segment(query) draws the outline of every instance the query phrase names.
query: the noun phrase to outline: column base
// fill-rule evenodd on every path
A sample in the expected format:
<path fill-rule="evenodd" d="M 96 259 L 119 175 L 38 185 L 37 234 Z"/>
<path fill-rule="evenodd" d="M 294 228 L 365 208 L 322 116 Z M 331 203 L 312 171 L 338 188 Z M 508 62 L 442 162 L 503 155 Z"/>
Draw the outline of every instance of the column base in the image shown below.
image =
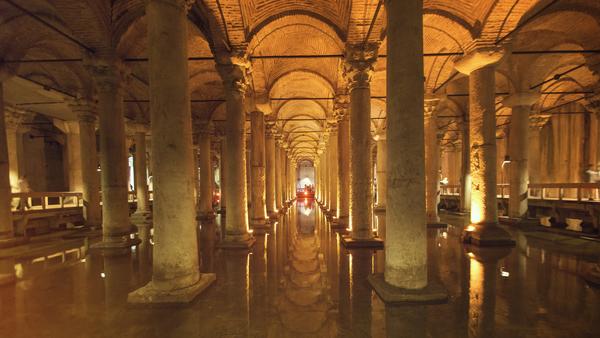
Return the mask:
<path fill-rule="evenodd" d="M 343 235 L 340 239 L 345 248 L 350 249 L 361 248 L 384 249 L 384 241 L 378 237 L 374 237 L 369 239 L 356 239 L 352 238 L 352 235 Z"/>
<path fill-rule="evenodd" d="M 409 289 L 405 289 L 394 286 L 386 282 L 383 274 L 368 275 L 368 280 L 371 286 L 383 302 L 387 305 L 399 305 L 422 304 L 441 304 L 447 302 L 448 298 L 448 293 L 442 284 L 437 281 L 429 281 L 428 285 L 424 288 L 415 290 Z"/>
<path fill-rule="evenodd" d="M 199 221 L 210 221 L 216 218 L 216 215 L 213 210 L 209 212 L 201 212 L 197 213 L 196 220 Z"/>
<path fill-rule="evenodd" d="M 0 238 L 0 249 L 7 248 L 9 248 L 21 245 L 27 243 L 30 239 L 26 237 L 16 236 L 18 237 L 14 237 Z"/>
<path fill-rule="evenodd" d="M 151 281 L 145 286 L 128 294 L 127 302 L 135 304 L 162 303 L 188 303 L 193 300 L 202 292 L 216 280 L 216 274 L 212 273 L 201 273 L 198 282 L 186 288 L 171 290 L 160 289 L 155 287 L 152 281 Z"/>
<path fill-rule="evenodd" d="M 386 206 L 375 206 L 373 210 L 376 213 L 385 213 L 386 211 Z"/>
<path fill-rule="evenodd" d="M 152 213 L 150 212 L 135 212 L 135 213 L 131 215 L 130 219 L 131 223 L 137 227 L 137 228 L 142 227 L 151 227 L 152 225 Z"/>
<path fill-rule="evenodd" d="M 447 223 L 437 222 L 428 222 L 427 224 L 427 228 L 434 229 L 444 229 L 448 227 L 448 225 Z"/>
<path fill-rule="evenodd" d="M 268 219 L 262 218 L 260 219 L 251 219 L 250 222 L 250 226 L 253 230 L 254 233 L 259 234 L 263 234 L 269 232 L 271 229 L 271 224 L 270 224 Z"/>
<path fill-rule="evenodd" d="M 246 238 L 238 238 L 234 237 L 230 238 L 226 235 L 225 239 L 218 243 L 215 247 L 222 249 L 249 249 L 253 246 L 256 241 L 255 237 L 249 236 Z"/>
<path fill-rule="evenodd" d="M 516 243 L 507 231 L 495 224 L 471 224 L 463 231 L 462 238 L 465 243 L 467 243 L 479 246 L 514 246 Z"/>
<path fill-rule="evenodd" d="M 112 238 L 106 239 L 104 238 L 99 242 L 93 244 L 89 247 L 90 252 L 100 252 L 104 255 L 115 255 L 124 254 L 128 252 L 130 247 L 135 246 L 141 243 L 141 240 L 138 238 L 131 239 L 130 237 L 125 237 L 121 238 Z"/>
<path fill-rule="evenodd" d="M 225 215 L 226 213 L 226 208 L 221 208 L 216 212 L 221 215 Z"/>

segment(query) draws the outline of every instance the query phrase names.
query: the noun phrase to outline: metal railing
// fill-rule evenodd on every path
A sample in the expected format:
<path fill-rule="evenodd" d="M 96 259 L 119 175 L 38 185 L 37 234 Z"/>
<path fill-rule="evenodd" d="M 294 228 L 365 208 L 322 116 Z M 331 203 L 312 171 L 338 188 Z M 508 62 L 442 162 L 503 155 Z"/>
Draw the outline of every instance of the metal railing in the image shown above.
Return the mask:
<path fill-rule="evenodd" d="M 528 186 L 528 198 L 531 199 L 569 201 L 583 201 L 600 202 L 600 183 L 535 183 Z M 441 195 L 454 196 L 461 196 L 461 185 L 441 185 Z M 509 198 L 509 184 L 498 184 L 497 191 L 499 198 Z"/>
<path fill-rule="evenodd" d="M 83 205 L 82 194 L 81 192 L 24 192 L 20 193 L 11 193 L 12 201 L 11 205 L 13 211 L 23 211 L 21 212 L 54 209 L 60 209 L 70 207 L 80 207 Z"/>

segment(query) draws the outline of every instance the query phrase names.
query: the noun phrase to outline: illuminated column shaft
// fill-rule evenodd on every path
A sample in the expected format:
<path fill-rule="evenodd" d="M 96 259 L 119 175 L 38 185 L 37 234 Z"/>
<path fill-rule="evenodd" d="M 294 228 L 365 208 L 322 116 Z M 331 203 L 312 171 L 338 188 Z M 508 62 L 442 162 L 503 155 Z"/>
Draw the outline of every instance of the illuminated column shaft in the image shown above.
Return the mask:
<path fill-rule="evenodd" d="M 503 100 L 503 105 L 512 108 L 509 143 L 509 153 L 511 161 L 509 171 L 509 206 L 508 213 L 509 217 L 518 218 L 525 218 L 528 210 L 528 189 L 529 173 L 528 168 L 529 116 L 530 108 L 538 99 L 540 95 L 533 93 L 516 93 Z"/>
<path fill-rule="evenodd" d="M 469 212 L 471 207 L 471 183 L 470 160 L 470 131 L 469 126 L 468 119 L 465 119 L 462 124 L 461 165 L 461 178 L 460 182 L 461 186 L 460 193 L 460 211 L 465 212 Z"/>
<path fill-rule="evenodd" d="M 146 145 L 146 132 L 142 130 L 135 133 L 135 146 L 136 150 L 134 160 L 135 181 L 135 185 L 137 201 L 137 206 L 136 213 L 149 213 L 150 210 L 149 205 L 149 196 L 147 180 L 147 168 Z"/>
<path fill-rule="evenodd" d="M 381 135 L 378 135 L 377 142 L 377 163 L 376 167 L 377 183 L 377 209 L 386 210 L 387 181 L 386 166 L 387 158 L 387 146 L 385 134 Z"/>
<path fill-rule="evenodd" d="M 338 134 L 337 127 L 334 123 L 330 126 L 331 132 L 330 131 L 329 153 L 329 157 L 328 159 L 330 164 L 329 169 L 329 199 L 328 197 L 329 205 L 329 212 L 333 215 L 331 216 L 337 215 L 337 206 L 338 184 Z"/>
<path fill-rule="evenodd" d="M 275 140 L 273 132 L 273 125 L 267 127 L 266 133 L 265 148 L 265 162 L 266 168 L 265 187 L 266 209 L 267 213 L 269 217 L 273 217 L 277 208 L 275 200 L 275 190 L 276 192 L 275 183 Z"/>
<path fill-rule="evenodd" d="M 244 97 L 247 87 L 246 69 L 244 65 L 228 64 L 219 64 L 217 67 L 222 76 L 225 89 L 226 103 L 226 149 L 224 161 L 225 174 L 227 181 L 225 188 L 227 210 L 225 242 L 248 242 L 251 237 L 248 232 L 248 211 L 246 191 L 246 170 Z"/>
<path fill-rule="evenodd" d="M 214 177 L 212 168 L 211 149 L 212 136 L 213 130 L 211 125 L 208 125 L 200 130 L 198 142 L 199 151 L 198 156 L 198 162 L 200 175 L 199 180 L 199 201 L 198 210 L 199 216 L 203 219 L 210 219 L 214 218 L 214 212 L 212 204 L 213 198 L 213 187 Z"/>
<path fill-rule="evenodd" d="M 0 241 L 14 237 L 13 221 L 11 207 L 12 198 L 11 197 L 11 192 L 9 168 L 9 158 L 7 140 L 4 103 L 3 83 L 0 78 Z"/>
<path fill-rule="evenodd" d="M 425 153 L 426 175 L 426 206 L 427 222 L 430 224 L 440 223 L 440 219 L 438 213 L 437 207 L 439 199 L 439 143 L 437 135 L 438 130 L 437 125 L 435 107 L 432 103 L 426 103 L 425 112 Z"/>
<path fill-rule="evenodd" d="M 456 69 L 462 73 L 469 75 L 469 113 L 470 139 L 471 187 L 471 225 L 467 230 L 468 234 L 465 234 L 465 240 L 477 245 L 510 245 L 515 243 L 504 229 L 497 226 L 497 166 L 495 96 L 495 66 L 502 58 L 502 52 L 489 49 L 481 49 L 469 53 L 455 64 Z"/>
<path fill-rule="evenodd" d="M 220 149 L 220 156 L 221 154 L 220 163 L 220 209 L 222 214 L 226 213 L 227 198 L 226 200 L 227 190 L 227 180 L 226 182 L 227 176 L 225 166 L 226 157 L 227 149 L 226 151 L 227 144 L 225 135 L 221 136 Z"/>
<path fill-rule="evenodd" d="M 201 275 L 199 271 L 194 175 L 195 171 L 192 135 L 192 121 L 188 80 L 187 11 L 183 2 L 172 0 L 150 0 L 145 3 L 148 28 L 149 85 L 152 147 L 154 243 L 153 250 L 153 272 L 151 281 L 144 287 L 135 291 L 129 295 L 129 302 L 153 303 L 160 302 L 189 302 L 216 278 Z"/>
<path fill-rule="evenodd" d="M 409 289 L 419 289 L 427 286 L 427 236 L 425 211 L 424 118 L 423 112 L 424 92 L 423 86 L 417 84 L 423 83 L 423 4 L 421 0 L 386 0 L 386 9 L 388 19 L 387 93 L 394 93 L 387 98 L 387 148 L 394 150 L 387 153 L 387 197 L 385 247 L 385 264 L 384 277 L 386 282 L 394 286 Z"/>
<path fill-rule="evenodd" d="M 282 209 L 282 200 L 283 202 L 281 186 L 282 188 L 282 168 L 280 158 L 281 160 L 281 145 L 278 143 L 275 148 L 275 193 L 276 209 Z"/>
<path fill-rule="evenodd" d="M 129 244 L 126 237 L 131 231 L 131 224 L 129 218 L 128 189 L 128 166 L 127 162 L 128 154 L 125 135 L 125 124 L 123 108 L 123 92 L 120 65 L 111 62 L 94 64 L 92 68 L 92 74 L 95 82 L 98 99 L 100 146 L 101 181 L 102 191 L 102 220 L 103 240 L 98 247 L 120 247 Z"/>
<path fill-rule="evenodd" d="M 348 113 L 345 113 L 339 122 L 338 127 L 338 197 L 338 206 L 337 211 L 338 222 L 344 225 L 348 225 L 349 219 L 350 187 L 350 126 Z"/>
<path fill-rule="evenodd" d="M 350 129 L 351 173 L 351 197 L 351 211 L 352 239 L 373 239 L 372 224 L 372 176 L 371 135 L 370 131 L 371 123 L 370 117 L 371 109 L 371 101 L 370 83 L 373 70 L 373 65 L 376 59 L 376 46 L 355 48 L 349 47 L 346 56 L 345 75 L 349 80 L 350 108 L 350 118 L 351 122 Z"/>
<path fill-rule="evenodd" d="M 251 126 L 252 130 L 251 139 L 251 163 L 252 169 L 251 174 L 252 184 L 251 222 L 254 224 L 264 224 L 267 215 L 265 199 L 266 178 L 265 165 L 266 158 L 265 151 L 265 129 L 264 114 L 259 111 L 255 111 L 250 114 L 251 118 Z"/>
<path fill-rule="evenodd" d="M 91 108 L 87 105 L 78 105 L 76 112 L 78 114 L 80 134 L 80 151 L 82 174 L 82 182 L 83 212 L 86 225 L 90 227 L 99 227 L 102 222 L 100 200 L 100 183 L 97 169 L 98 165 L 98 158 L 95 127 L 96 116 L 92 113 Z"/>

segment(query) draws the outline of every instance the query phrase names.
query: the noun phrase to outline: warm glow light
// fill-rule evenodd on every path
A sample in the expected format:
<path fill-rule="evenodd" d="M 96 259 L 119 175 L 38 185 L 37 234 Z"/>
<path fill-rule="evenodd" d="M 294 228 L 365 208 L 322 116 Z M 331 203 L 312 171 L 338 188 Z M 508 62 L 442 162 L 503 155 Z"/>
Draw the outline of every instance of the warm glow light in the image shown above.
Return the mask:
<path fill-rule="evenodd" d="M 100 274 L 101 278 L 105 278 L 106 276 L 104 272 L 101 272 Z"/>
<path fill-rule="evenodd" d="M 470 225 L 464 230 L 468 232 L 472 232 L 476 230 L 475 226 L 474 225 Z"/>
<path fill-rule="evenodd" d="M 14 264 L 15 276 L 20 279 L 22 278 L 24 273 L 22 264 L 20 263 Z"/>
<path fill-rule="evenodd" d="M 483 202 L 480 200 L 476 199 L 475 194 L 474 193 L 471 198 L 472 198 L 471 209 L 471 223 L 479 223 L 482 221 L 483 213 Z"/>
<path fill-rule="evenodd" d="M 447 177 L 444 177 L 441 181 L 440 179 L 440 184 L 445 185 L 447 185 L 449 181 Z"/>
<path fill-rule="evenodd" d="M 469 252 L 468 255 L 470 258 L 475 258 L 475 255 L 473 253 Z"/>
<path fill-rule="evenodd" d="M 501 267 L 501 276 L 505 278 L 507 278 L 511 275 L 510 274 L 509 272 L 504 270 L 504 267 Z"/>
<path fill-rule="evenodd" d="M 442 237 L 445 239 L 447 239 L 448 236 L 447 232 L 443 231 L 445 232 L 442 232 Z"/>

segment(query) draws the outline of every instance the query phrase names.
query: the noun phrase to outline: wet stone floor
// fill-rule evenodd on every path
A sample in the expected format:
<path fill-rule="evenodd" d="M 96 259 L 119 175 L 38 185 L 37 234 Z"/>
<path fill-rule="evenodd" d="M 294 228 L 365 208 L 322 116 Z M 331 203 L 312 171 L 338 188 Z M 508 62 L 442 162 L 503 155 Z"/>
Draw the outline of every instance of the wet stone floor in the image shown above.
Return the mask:
<path fill-rule="evenodd" d="M 331 231 L 318 207 L 309 200 L 301 200 L 284 215 L 271 234 L 257 236 L 257 241 L 251 251 L 222 250 L 214 249 L 220 235 L 220 222 L 202 225 L 199 234 L 201 270 L 217 273 L 217 281 L 191 304 L 184 306 L 131 306 L 126 303 L 127 293 L 147 283 L 151 276 L 151 242 L 143 244 L 124 256 L 106 257 L 85 254 L 83 241 L 71 241 L 69 245 L 14 260 L 19 281 L 13 285 L 0 287 L 0 337 L 335 337 L 600 337 L 600 290 L 589 286 L 577 275 L 581 265 L 595 259 L 564 254 L 546 247 L 544 241 L 529 239 L 523 233 L 513 232 L 518 245 L 510 250 L 478 250 L 461 245 L 458 235 L 463 225 L 461 219 L 447 219 L 452 225 L 447 229 L 429 230 L 429 275 L 442 281 L 450 295 L 449 301 L 443 305 L 386 307 L 371 289 L 366 279 L 369 274 L 383 271 L 384 251 L 356 250 L 349 252 L 339 245 L 339 234 Z M 383 216 L 374 221 L 381 231 L 385 226 Z"/>

